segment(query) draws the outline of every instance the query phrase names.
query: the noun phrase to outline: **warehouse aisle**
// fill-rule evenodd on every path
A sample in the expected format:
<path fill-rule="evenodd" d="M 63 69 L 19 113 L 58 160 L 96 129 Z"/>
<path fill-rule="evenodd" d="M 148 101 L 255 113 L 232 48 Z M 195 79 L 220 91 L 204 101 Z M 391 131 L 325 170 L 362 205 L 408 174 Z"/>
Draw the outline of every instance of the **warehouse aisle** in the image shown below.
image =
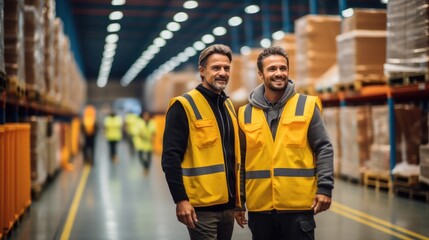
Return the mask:
<path fill-rule="evenodd" d="M 136 157 L 130 157 L 126 143 L 122 142 L 119 146 L 119 163 L 108 162 L 107 143 L 100 136 L 97 145 L 96 165 L 92 168 L 82 166 L 80 158 L 76 158 L 76 170 L 72 172 L 62 172 L 45 190 L 39 200 L 34 201 L 30 211 L 23 219 L 9 239 L 60 239 L 62 235 L 66 239 L 124 239 L 173 240 L 188 239 L 188 234 L 185 228 L 175 217 L 175 208 L 168 190 L 160 165 L 160 156 L 154 156 L 152 168 L 146 175 Z M 429 204 L 399 197 L 340 180 L 336 180 L 336 187 L 334 193 L 334 202 L 330 211 L 316 216 L 316 236 L 318 240 L 345 239 L 349 240 L 372 239 L 382 240 L 393 239 L 429 239 Z M 237 224 L 232 238 L 237 240 L 251 239 L 249 228 L 241 229 Z"/>

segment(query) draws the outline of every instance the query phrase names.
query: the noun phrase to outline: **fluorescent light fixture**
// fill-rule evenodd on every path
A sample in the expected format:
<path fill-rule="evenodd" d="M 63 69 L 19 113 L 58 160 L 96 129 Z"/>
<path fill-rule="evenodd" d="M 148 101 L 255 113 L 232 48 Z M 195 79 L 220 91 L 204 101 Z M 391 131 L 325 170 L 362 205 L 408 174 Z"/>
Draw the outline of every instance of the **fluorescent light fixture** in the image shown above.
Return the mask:
<path fill-rule="evenodd" d="M 380 0 L 381 3 L 386 4 L 388 3 L 388 0 Z"/>
<path fill-rule="evenodd" d="M 353 16 L 354 12 L 355 11 L 351 8 L 349 8 L 342 11 L 342 16 L 346 18 L 346 17 L 350 17 Z"/>
<path fill-rule="evenodd" d="M 112 20 L 118 20 L 122 19 L 123 15 L 124 14 L 120 11 L 113 11 L 115 12 L 111 12 L 109 16 L 109 19 Z"/>
<path fill-rule="evenodd" d="M 260 45 L 264 48 L 269 48 L 271 45 L 271 40 L 267 38 L 265 38 L 260 41 Z"/>
<path fill-rule="evenodd" d="M 158 37 L 159 38 L 154 39 L 153 44 L 158 47 L 162 47 L 166 45 L 166 40 L 162 38 Z"/>
<path fill-rule="evenodd" d="M 189 58 L 189 57 L 186 53 L 182 52 L 178 54 L 178 60 L 181 62 L 186 62 Z"/>
<path fill-rule="evenodd" d="M 202 42 L 207 43 L 205 44 L 209 44 L 215 41 L 215 37 L 214 36 L 210 34 L 207 34 L 202 37 Z"/>
<path fill-rule="evenodd" d="M 187 20 L 188 19 L 188 15 L 184 12 L 180 12 L 176 14 L 175 15 L 173 18 L 174 21 L 177 22 L 183 22 Z"/>
<path fill-rule="evenodd" d="M 198 51 L 202 50 L 206 47 L 205 43 L 204 43 L 201 41 L 196 41 L 193 45 L 194 49 Z"/>
<path fill-rule="evenodd" d="M 228 21 L 229 26 L 233 27 L 236 26 L 240 25 L 242 23 L 242 19 L 240 17 L 236 16 L 231 18 Z"/>
<path fill-rule="evenodd" d="M 250 47 L 246 46 L 244 46 L 240 48 L 240 51 L 242 55 L 248 55 L 252 52 L 251 51 Z"/>
<path fill-rule="evenodd" d="M 197 7 L 198 7 L 198 2 L 196 1 L 189 0 L 191 1 L 186 1 L 183 5 L 184 8 L 187 9 L 193 9 Z"/>
<path fill-rule="evenodd" d="M 106 43 L 104 46 L 104 50 L 107 51 L 111 51 L 116 49 L 117 48 L 117 44 L 115 43 Z"/>
<path fill-rule="evenodd" d="M 171 31 L 167 30 L 163 30 L 162 32 L 161 30 L 160 37 L 162 37 L 162 38 L 167 40 L 172 38 L 173 37 L 173 33 Z"/>
<path fill-rule="evenodd" d="M 120 30 L 121 28 L 120 24 L 118 23 L 112 23 L 108 25 L 107 30 L 109 32 L 116 32 Z"/>
<path fill-rule="evenodd" d="M 103 57 L 106 58 L 113 58 L 116 52 L 114 51 L 104 51 L 103 53 Z"/>
<path fill-rule="evenodd" d="M 219 26 L 221 27 L 217 27 L 213 29 L 213 34 L 216 36 L 222 36 L 226 34 L 227 32 L 226 28 Z"/>
<path fill-rule="evenodd" d="M 280 31 L 277 31 L 272 34 L 272 38 L 276 40 L 280 40 L 284 38 L 285 34 L 283 31 L 279 30 Z"/>
<path fill-rule="evenodd" d="M 176 22 L 171 22 L 167 24 L 166 28 L 171 31 L 174 32 L 180 30 L 180 24 Z"/>
<path fill-rule="evenodd" d="M 116 43 L 119 39 L 118 35 L 116 34 L 109 34 L 105 39 L 106 43 Z"/>
<path fill-rule="evenodd" d="M 124 5 L 125 4 L 125 0 L 112 0 L 111 4 L 114 6 Z"/>
<path fill-rule="evenodd" d="M 191 47 L 187 47 L 184 51 L 185 54 L 190 57 L 195 56 L 197 52 L 196 51 L 195 49 Z"/>
<path fill-rule="evenodd" d="M 250 5 L 245 8 L 245 12 L 248 14 L 253 14 L 259 12 L 260 10 L 259 6 L 255 5 Z"/>

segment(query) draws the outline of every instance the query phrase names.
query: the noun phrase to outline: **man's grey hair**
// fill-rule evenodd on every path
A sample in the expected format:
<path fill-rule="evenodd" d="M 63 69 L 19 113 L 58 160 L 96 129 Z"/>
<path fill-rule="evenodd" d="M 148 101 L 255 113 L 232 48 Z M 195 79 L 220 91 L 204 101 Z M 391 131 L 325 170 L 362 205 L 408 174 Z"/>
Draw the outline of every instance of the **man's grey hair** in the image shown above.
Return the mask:
<path fill-rule="evenodd" d="M 232 61 L 232 52 L 230 48 L 230 47 L 227 46 L 222 44 L 215 44 L 208 47 L 201 52 L 199 56 L 198 65 L 201 67 L 205 68 L 207 64 L 207 59 L 213 54 L 219 54 L 227 56 L 230 62 Z"/>

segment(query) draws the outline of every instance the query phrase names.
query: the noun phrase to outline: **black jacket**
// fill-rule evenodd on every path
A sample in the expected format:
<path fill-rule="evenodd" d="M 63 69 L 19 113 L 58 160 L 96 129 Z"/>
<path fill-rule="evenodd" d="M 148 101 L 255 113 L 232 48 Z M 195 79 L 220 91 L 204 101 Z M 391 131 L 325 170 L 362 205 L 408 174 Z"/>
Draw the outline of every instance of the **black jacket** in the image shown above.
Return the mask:
<path fill-rule="evenodd" d="M 189 200 L 183 182 L 181 165 L 187 147 L 189 132 L 188 120 L 184 108 L 180 102 L 176 101 L 170 108 L 167 113 L 163 141 L 162 166 L 172 196 L 175 203 L 185 200 Z M 195 88 L 206 98 L 212 109 L 217 121 L 221 135 L 222 141 L 224 158 L 226 162 L 227 178 L 229 193 L 229 202 L 225 204 L 217 205 L 206 207 L 194 208 L 198 210 L 214 211 L 218 210 L 231 209 L 235 207 L 236 189 L 235 163 L 234 140 L 234 131 L 231 118 L 224 104 L 225 100 L 228 98 L 224 92 L 219 95 L 212 92 L 204 87 L 201 84 Z"/>

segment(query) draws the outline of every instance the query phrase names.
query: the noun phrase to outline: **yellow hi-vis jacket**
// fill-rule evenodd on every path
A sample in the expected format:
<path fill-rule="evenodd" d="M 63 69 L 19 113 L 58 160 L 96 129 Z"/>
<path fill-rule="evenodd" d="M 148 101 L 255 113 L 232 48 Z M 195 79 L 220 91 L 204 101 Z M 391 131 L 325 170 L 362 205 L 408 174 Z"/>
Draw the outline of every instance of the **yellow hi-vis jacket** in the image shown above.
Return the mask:
<path fill-rule="evenodd" d="M 156 129 L 156 124 L 154 120 L 150 118 L 147 122 L 141 118 L 137 118 L 137 119 L 135 123 L 136 132 L 133 136 L 133 143 L 135 147 L 137 150 L 146 151 L 152 151 L 153 147 L 153 140 Z"/>
<path fill-rule="evenodd" d="M 226 172 L 227 168 L 224 158 L 223 151 L 223 144 L 219 128 L 214 114 L 209 104 L 203 95 L 199 91 L 194 89 L 184 95 L 173 98 L 170 102 L 169 108 L 175 101 L 180 101 L 185 110 L 188 119 L 189 129 L 189 134 L 187 146 L 181 166 L 182 168 L 183 181 L 190 203 L 195 207 L 203 207 L 227 203 L 228 201 L 228 189 Z M 235 150 L 236 197 L 236 205 L 241 206 L 239 191 L 240 149 L 237 120 L 233 106 L 229 99 L 226 99 L 225 105 L 232 120 L 234 130 Z"/>
<path fill-rule="evenodd" d="M 105 136 L 108 141 L 120 141 L 122 138 L 122 118 L 119 116 L 107 116 L 104 121 L 105 131 Z"/>
<path fill-rule="evenodd" d="M 239 124 L 246 136 L 245 183 L 246 205 L 249 211 L 290 210 L 310 210 L 317 190 L 317 181 L 314 155 L 307 140 L 307 132 L 317 103 L 322 111 L 320 100 L 316 97 L 296 94 L 286 103 L 282 113 L 274 140 L 262 109 L 253 107 L 249 104 L 240 108 L 238 114 Z"/>

